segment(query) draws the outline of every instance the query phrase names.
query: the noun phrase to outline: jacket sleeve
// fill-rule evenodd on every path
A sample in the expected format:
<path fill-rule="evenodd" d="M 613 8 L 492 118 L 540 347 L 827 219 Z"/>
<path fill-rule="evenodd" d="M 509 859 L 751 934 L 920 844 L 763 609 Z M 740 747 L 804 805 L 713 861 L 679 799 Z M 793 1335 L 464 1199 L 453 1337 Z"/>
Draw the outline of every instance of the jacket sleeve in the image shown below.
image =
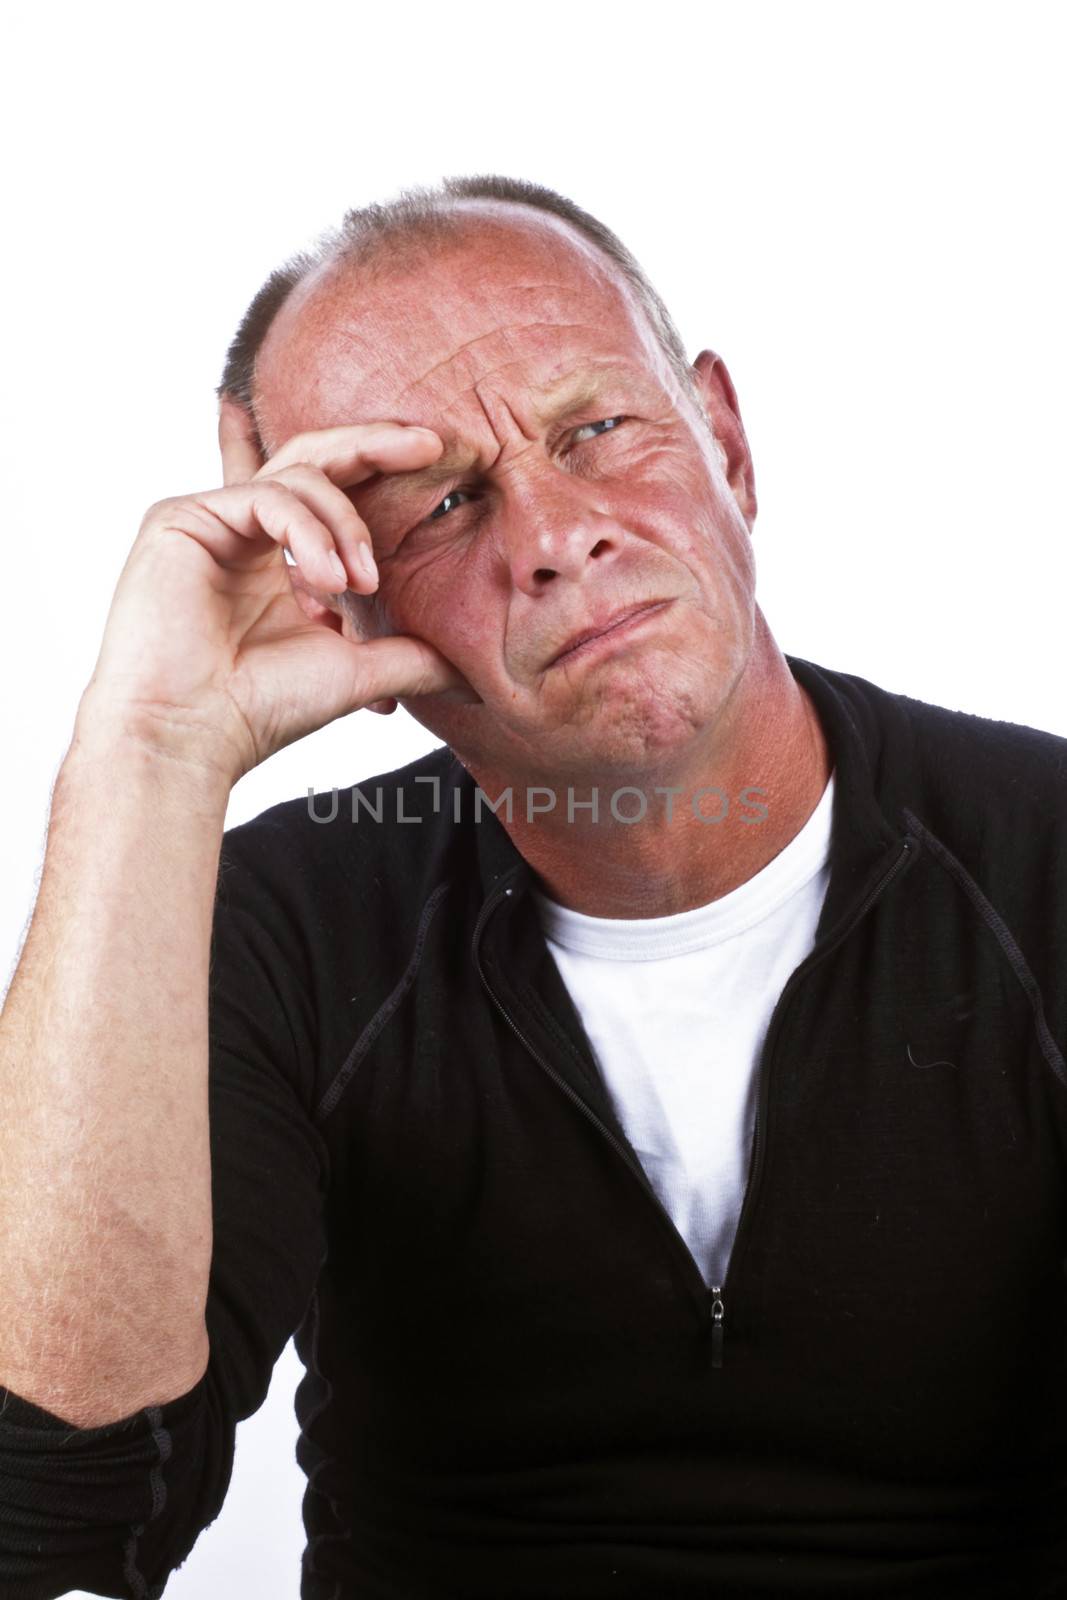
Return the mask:
<path fill-rule="evenodd" d="M 224 835 L 214 913 L 209 984 L 209 1096 L 214 1238 L 206 1316 L 210 1345 L 209 1366 L 193 1390 L 100 1428 L 79 1428 L 0 1387 L 0 1593 L 8 1600 L 51 1600 L 76 1588 L 128 1600 L 154 1600 L 222 1506 L 231 1477 L 236 1424 L 261 1407 L 275 1362 L 308 1309 L 325 1251 L 324 1197 L 328 1182 L 328 1154 L 313 1121 L 315 1030 L 305 942 L 286 907 L 296 899 L 266 887 L 264 875 L 250 869 L 247 845 L 254 822 Z"/>

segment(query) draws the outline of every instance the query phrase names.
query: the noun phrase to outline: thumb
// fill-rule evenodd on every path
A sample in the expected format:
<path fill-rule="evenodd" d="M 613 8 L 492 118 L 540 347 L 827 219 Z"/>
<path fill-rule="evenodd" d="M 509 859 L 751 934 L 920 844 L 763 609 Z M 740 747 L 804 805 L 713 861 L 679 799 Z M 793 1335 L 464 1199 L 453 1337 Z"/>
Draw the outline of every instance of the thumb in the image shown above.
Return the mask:
<path fill-rule="evenodd" d="M 481 704 L 481 698 L 455 666 L 430 644 L 414 635 L 390 634 L 352 646 L 358 654 L 358 666 L 363 688 L 363 705 L 404 698 L 432 697 L 451 703 Z"/>

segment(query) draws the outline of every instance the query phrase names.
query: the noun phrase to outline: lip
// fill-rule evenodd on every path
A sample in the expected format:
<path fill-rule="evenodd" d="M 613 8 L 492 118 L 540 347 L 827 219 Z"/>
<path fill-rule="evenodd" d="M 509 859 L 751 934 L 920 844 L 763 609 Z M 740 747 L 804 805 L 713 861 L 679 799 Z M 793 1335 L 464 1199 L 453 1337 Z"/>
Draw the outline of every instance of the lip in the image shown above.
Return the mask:
<path fill-rule="evenodd" d="M 576 633 L 548 663 L 549 668 L 576 656 L 588 646 L 597 642 L 607 636 L 615 634 L 625 627 L 664 607 L 671 602 L 667 599 L 656 599 L 636 603 L 619 611 L 598 623 L 592 624 Z"/>

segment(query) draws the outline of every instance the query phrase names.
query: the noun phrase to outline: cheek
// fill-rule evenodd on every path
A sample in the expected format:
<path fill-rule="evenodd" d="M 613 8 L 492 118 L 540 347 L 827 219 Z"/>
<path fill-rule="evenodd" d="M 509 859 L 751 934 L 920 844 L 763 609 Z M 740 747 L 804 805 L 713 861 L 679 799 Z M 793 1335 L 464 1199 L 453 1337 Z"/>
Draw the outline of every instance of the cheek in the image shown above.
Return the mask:
<path fill-rule="evenodd" d="M 691 442 L 660 439 L 642 449 L 631 451 L 612 485 L 616 514 L 625 525 L 628 505 L 635 519 L 647 511 L 659 518 L 672 514 L 684 523 L 707 517 L 708 511 L 714 504 L 714 475 L 702 452 Z"/>
<path fill-rule="evenodd" d="M 414 634 L 432 644 L 462 670 L 466 662 L 485 658 L 495 637 L 491 606 L 485 602 L 485 579 L 480 580 L 474 560 L 457 547 L 386 567 L 382 574 L 382 603 L 393 631 Z"/>
<path fill-rule="evenodd" d="M 660 451 L 653 471 L 643 477 L 639 500 L 649 525 L 655 528 L 658 539 L 682 559 L 700 566 L 718 563 L 740 537 L 747 545 L 750 534 L 735 500 L 711 461 L 698 451 L 677 449 Z"/>
<path fill-rule="evenodd" d="M 661 462 L 657 471 L 620 490 L 612 510 L 620 526 L 691 568 L 706 566 L 715 545 L 721 543 L 722 517 L 717 503 L 711 496 L 710 487 L 688 461 Z"/>

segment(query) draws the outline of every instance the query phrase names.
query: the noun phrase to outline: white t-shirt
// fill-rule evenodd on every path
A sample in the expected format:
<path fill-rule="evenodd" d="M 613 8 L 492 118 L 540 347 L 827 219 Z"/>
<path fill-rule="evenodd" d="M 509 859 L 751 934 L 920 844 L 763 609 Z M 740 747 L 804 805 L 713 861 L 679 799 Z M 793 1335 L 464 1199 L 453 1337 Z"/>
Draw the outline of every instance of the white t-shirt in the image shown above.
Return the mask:
<path fill-rule="evenodd" d="M 756 1103 L 756 1069 L 773 1009 L 788 978 L 811 949 L 828 881 L 834 779 L 832 774 L 817 807 L 788 845 L 752 878 L 711 903 L 675 915 L 638 919 L 601 918 L 575 912 L 536 892 L 534 897 L 549 948 L 582 1020 L 616 1113 L 649 1179 L 689 1247 L 709 1287 L 723 1285 L 746 1184 Z"/>

